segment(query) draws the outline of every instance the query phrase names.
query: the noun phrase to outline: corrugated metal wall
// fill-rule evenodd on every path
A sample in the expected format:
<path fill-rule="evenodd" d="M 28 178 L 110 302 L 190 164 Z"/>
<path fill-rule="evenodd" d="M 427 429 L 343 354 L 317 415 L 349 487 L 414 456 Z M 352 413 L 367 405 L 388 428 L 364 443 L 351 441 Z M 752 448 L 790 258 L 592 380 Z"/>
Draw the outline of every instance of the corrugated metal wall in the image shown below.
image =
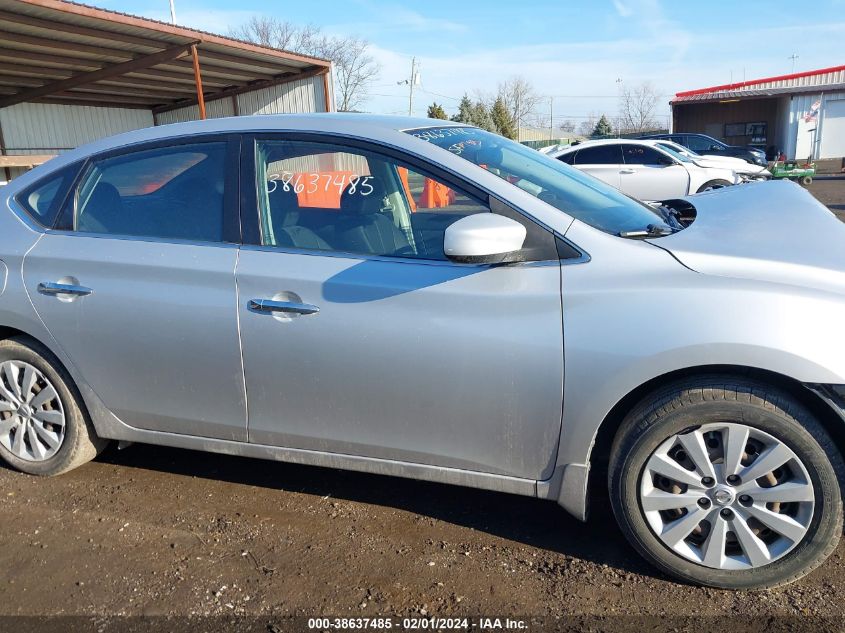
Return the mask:
<path fill-rule="evenodd" d="M 199 109 L 197 105 L 193 105 L 161 113 L 155 115 L 155 124 L 159 125 L 196 120 L 199 120 Z M 208 119 L 230 116 L 235 114 L 233 103 L 231 97 L 206 102 L 206 115 Z"/>
<path fill-rule="evenodd" d="M 253 114 L 274 114 L 296 112 L 325 112 L 325 99 L 322 75 L 246 93 L 238 96 L 239 115 Z"/>
<path fill-rule="evenodd" d="M 0 109 L 0 123 L 7 153 L 20 154 L 56 154 L 92 141 L 119 133 L 149 126 L 195 120 L 199 118 L 198 106 L 190 106 L 154 115 L 150 110 L 50 104 L 24 103 Z M 239 115 L 320 112 L 325 111 L 326 97 L 322 75 L 237 95 L 237 111 Z M 235 105 L 231 97 L 206 102 L 207 117 L 214 118 L 235 115 Z M 14 168 L 9 171 L 12 178 L 26 170 Z M 4 180 L 5 173 L 0 169 L 0 180 Z"/>
<path fill-rule="evenodd" d="M 110 135 L 154 125 L 150 110 L 50 104 L 24 103 L 0 109 L 0 123 L 7 152 L 17 154 L 34 154 L 57 153 Z"/>
<path fill-rule="evenodd" d="M 840 106 L 832 107 L 828 105 L 845 100 L 845 91 L 838 92 L 821 94 L 808 94 L 796 95 L 791 98 L 788 118 L 789 132 L 786 153 L 789 158 L 804 158 L 809 157 L 815 141 L 814 156 L 818 158 L 841 158 L 844 144 L 838 137 L 841 123 L 838 114 Z M 816 121 L 808 123 L 803 118 L 814 102 L 822 100 L 820 111 Z"/>
<path fill-rule="evenodd" d="M 240 94 L 236 96 L 239 115 L 321 112 L 325 111 L 325 94 L 322 75 Z M 157 125 L 194 120 L 199 117 L 197 106 L 190 106 L 154 115 Z M 207 117 L 211 118 L 235 115 L 231 97 L 224 98 L 206 102 Z"/>
<path fill-rule="evenodd" d="M 777 124 L 778 98 L 768 98 L 764 99 L 752 99 L 722 103 L 718 102 L 694 102 L 678 103 L 673 106 L 674 132 L 704 133 L 715 137 L 729 144 L 746 145 L 752 141 L 750 136 L 725 137 L 726 125 L 734 123 L 767 122 L 767 138 L 765 146 L 774 145 L 781 147 L 783 140 L 778 138 L 782 130 Z"/>
<path fill-rule="evenodd" d="M 133 109 L 51 104 L 23 103 L 0 109 L 0 125 L 4 142 L 5 154 L 58 154 L 83 144 L 111 135 L 154 125 L 152 113 L 145 109 Z M 9 168 L 8 175 L 13 178 L 25 172 L 24 168 Z M 6 172 L 0 169 L 0 180 L 5 180 Z"/>
<path fill-rule="evenodd" d="M 738 89 L 738 91 L 746 91 L 762 90 L 776 88 L 804 88 L 812 86 L 821 86 L 845 83 L 845 70 L 836 66 L 836 69 L 825 73 L 818 73 L 814 71 L 810 74 L 804 74 L 802 76 L 787 75 L 780 79 L 772 80 L 762 80 L 747 84 Z M 797 73 L 799 75 L 803 73 Z"/>

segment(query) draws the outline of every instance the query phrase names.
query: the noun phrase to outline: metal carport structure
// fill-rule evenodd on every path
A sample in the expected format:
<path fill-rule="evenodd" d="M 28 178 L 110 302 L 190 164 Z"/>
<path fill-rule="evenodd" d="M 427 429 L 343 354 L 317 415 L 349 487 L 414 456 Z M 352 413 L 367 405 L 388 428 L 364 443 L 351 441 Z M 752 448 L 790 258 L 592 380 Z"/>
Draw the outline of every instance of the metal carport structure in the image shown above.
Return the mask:
<path fill-rule="evenodd" d="M 4 143 L 4 126 L 9 127 L 10 110 L 22 104 L 47 104 L 67 106 L 91 106 L 95 118 L 112 111 L 141 110 L 148 112 L 150 118 L 134 119 L 122 127 L 140 127 L 138 120 L 150 123 L 225 115 L 253 114 L 257 106 L 241 113 L 242 94 L 255 94 L 311 79 L 314 95 L 294 111 L 332 111 L 331 62 L 166 23 L 61 0 L 0 0 L 0 155 L 19 149 L 23 153 L 48 154 L 68 148 L 58 143 L 53 147 L 10 147 L 13 143 Z M 17 166 L 11 155 L 0 159 L 1 167 Z M 36 156 L 21 157 L 21 166 L 34 161 Z M 104 125 L 104 135 L 113 132 L 112 126 Z M 17 118 L 23 120 L 28 114 L 22 111 Z"/>

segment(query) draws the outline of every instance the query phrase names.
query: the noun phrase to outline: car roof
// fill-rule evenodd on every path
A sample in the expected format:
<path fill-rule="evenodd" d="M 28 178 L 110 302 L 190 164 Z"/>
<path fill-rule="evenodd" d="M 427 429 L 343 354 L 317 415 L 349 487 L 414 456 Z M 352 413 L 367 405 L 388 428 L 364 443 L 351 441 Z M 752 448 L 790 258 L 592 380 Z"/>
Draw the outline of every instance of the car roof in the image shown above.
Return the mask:
<path fill-rule="evenodd" d="M 256 128 L 283 128 L 290 125 L 305 126 L 316 131 L 334 129 L 333 122 L 355 127 L 376 128 L 386 130 L 401 131 L 431 127 L 452 127 L 467 126 L 467 124 L 448 120 L 392 115 L 383 115 L 347 112 L 326 113 L 276 114 L 226 117 L 156 126 L 156 128 L 167 132 L 190 133 L 204 133 L 222 128 L 233 131 Z"/>
<path fill-rule="evenodd" d="M 592 147 L 606 145 L 623 144 L 630 144 L 647 146 L 651 147 L 655 147 L 655 140 L 645 139 L 614 138 L 616 139 L 604 139 L 588 140 L 565 149 L 558 155 L 562 155 L 570 153 L 586 147 Z"/>
<path fill-rule="evenodd" d="M 330 133 L 379 140 L 388 140 L 405 131 L 423 128 L 472 127 L 463 123 L 429 118 L 351 113 L 307 113 L 303 114 L 279 114 L 225 117 L 169 124 L 138 129 L 97 140 L 63 153 L 37 168 L 15 179 L 15 184 L 20 187 L 27 186 L 32 179 L 41 177 L 76 161 L 92 155 L 137 144 L 198 135 L 280 131 Z"/>

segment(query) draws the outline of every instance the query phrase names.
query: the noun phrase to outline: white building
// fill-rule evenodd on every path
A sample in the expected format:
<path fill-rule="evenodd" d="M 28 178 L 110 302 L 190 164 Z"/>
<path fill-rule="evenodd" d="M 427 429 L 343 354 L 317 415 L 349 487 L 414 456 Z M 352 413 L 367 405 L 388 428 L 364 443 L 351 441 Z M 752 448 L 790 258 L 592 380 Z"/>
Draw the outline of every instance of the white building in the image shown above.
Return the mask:
<path fill-rule="evenodd" d="M 840 159 L 845 156 L 845 65 L 677 93 L 672 102 L 673 133 L 696 132 L 707 134 L 734 145 L 754 145 L 767 149 L 773 146 L 791 158 Z"/>

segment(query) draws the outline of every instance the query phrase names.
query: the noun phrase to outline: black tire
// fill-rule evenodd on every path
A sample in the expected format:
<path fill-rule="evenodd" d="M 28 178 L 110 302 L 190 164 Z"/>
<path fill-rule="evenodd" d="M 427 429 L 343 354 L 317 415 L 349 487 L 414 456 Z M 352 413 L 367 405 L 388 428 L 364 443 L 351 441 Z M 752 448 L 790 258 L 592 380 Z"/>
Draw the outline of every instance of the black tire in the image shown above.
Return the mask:
<path fill-rule="evenodd" d="M 813 181 L 812 177 L 808 176 L 805 176 L 800 179 L 800 184 L 804 186 L 809 186 Z"/>
<path fill-rule="evenodd" d="M 625 417 L 612 446 L 609 468 L 609 488 L 612 508 L 622 531 L 635 548 L 653 565 L 668 575 L 685 582 L 721 588 L 738 589 L 763 589 L 788 584 L 807 574 L 820 565 L 835 549 L 843 530 L 843 507 L 841 489 L 845 467 L 842 456 L 826 431 L 810 412 L 788 393 L 749 379 L 713 375 L 677 382 L 649 396 Z M 788 553 L 770 563 L 755 568 L 735 571 L 706 567 L 676 554 L 655 535 L 641 511 L 638 492 L 640 482 L 647 460 L 654 450 L 670 436 L 709 421 L 736 421 L 768 433 L 789 447 L 804 464 L 814 488 L 815 509 L 804 538 Z"/>
<path fill-rule="evenodd" d="M 720 179 L 715 179 L 710 181 L 706 182 L 698 189 L 696 193 L 700 193 L 720 188 L 728 187 L 734 184 L 726 180 Z"/>
<path fill-rule="evenodd" d="M 0 458 L 15 469 L 32 475 L 43 476 L 54 476 L 71 470 L 93 459 L 108 445 L 108 441 L 98 437 L 86 411 L 76 387 L 65 369 L 55 356 L 43 345 L 27 337 L 15 337 L 0 341 L 0 363 L 10 360 L 24 361 L 43 372 L 55 388 L 65 413 L 65 434 L 61 446 L 53 456 L 43 461 L 29 461 L 16 456 L 0 443 Z"/>

